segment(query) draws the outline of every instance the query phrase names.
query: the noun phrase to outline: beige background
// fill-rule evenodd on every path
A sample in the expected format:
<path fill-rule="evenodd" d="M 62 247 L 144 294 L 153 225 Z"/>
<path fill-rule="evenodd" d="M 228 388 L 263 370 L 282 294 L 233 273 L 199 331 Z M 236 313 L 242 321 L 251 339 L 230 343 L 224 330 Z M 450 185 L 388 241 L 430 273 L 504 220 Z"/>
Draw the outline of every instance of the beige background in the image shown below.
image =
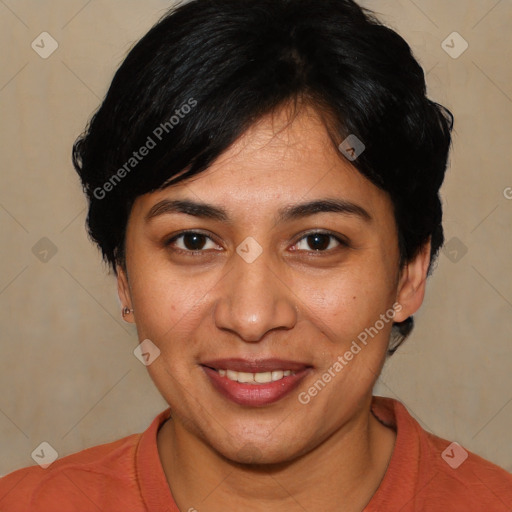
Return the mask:
<path fill-rule="evenodd" d="M 165 404 L 132 351 L 139 344 L 132 326 L 122 322 L 113 275 L 108 275 L 97 252 L 84 233 L 85 201 L 70 162 L 70 148 L 106 91 L 114 71 L 132 44 L 154 24 L 172 3 L 164 0 L 0 0 L 0 43 L 3 49 L 0 73 L 0 185 L 0 342 L 0 475 L 33 463 L 31 452 L 43 441 L 49 442 L 61 456 L 145 429 Z M 512 471 L 512 281 L 510 274 L 512 255 L 512 199 L 511 147 L 512 121 L 512 84 L 511 51 L 512 3 L 506 0 L 379 0 L 362 2 L 382 14 L 382 19 L 405 36 L 428 74 L 430 96 L 449 107 L 456 116 L 452 161 L 443 190 L 448 251 L 441 255 L 413 336 L 388 362 L 375 392 L 401 399 L 427 430 L 455 441 Z M 60 46 L 48 59 L 42 59 L 31 47 L 31 42 L 43 31 L 49 32 Z M 470 44 L 468 50 L 455 60 L 443 50 L 441 43 L 455 30 Z M 50 247 L 43 237 L 49 238 L 58 252 L 40 252 Z"/>

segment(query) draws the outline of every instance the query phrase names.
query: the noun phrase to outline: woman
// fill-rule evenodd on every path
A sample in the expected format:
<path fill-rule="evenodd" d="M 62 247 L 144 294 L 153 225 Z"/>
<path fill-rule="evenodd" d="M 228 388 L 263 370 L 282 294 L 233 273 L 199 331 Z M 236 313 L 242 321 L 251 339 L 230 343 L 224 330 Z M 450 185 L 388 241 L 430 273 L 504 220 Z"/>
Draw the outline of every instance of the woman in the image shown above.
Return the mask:
<path fill-rule="evenodd" d="M 294 511 L 503 511 L 512 509 L 512 476 L 495 465 L 423 430 L 398 401 L 371 395 L 384 361 L 413 329 L 412 317 L 423 301 L 427 276 L 443 242 L 442 213 L 439 190 L 444 178 L 451 141 L 452 114 L 426 97 L 424 74 L 404 40 L 350 0 L 194 0 L 170 12 L 131 51 L 116 74 L 104 102 L 73 149 L 74 163 L 89 201 L 88 231 L 116 273 L 124 320 L 135 323 L 141 342 L 138 353 L 170 408 L 158 415 L 146 432 L 59 459 L 46 468 L 26 468 L 10 474 L 0 482 L 0 510 L 80 511 L 84 510 L 155 511 L 287 510 Z"/>

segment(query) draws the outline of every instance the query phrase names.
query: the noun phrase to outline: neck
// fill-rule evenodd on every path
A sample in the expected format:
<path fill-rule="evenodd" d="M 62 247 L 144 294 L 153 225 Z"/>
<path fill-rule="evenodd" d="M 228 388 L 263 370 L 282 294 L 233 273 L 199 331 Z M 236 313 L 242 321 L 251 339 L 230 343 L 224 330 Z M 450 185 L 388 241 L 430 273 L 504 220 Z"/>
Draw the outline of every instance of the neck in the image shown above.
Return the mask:
<path fill-rule="evenodd" d="M 215 512 L 236 509 L 271 512 L 285 509 L 291 512 L 309 510 L 345 512 L 361 511 L 367 504 L 377 489 L 384 475 L 392 453 L 396 435 L 394 431 L 381 424 L 370 411 L 371 396 L 368 404 L 356 418 L 333 434 L 310 452 L 290 462 L 268 465 L 240 465 L 224 458 L 195 436 L 170 419 L 163 425 L 158 434 L 158 448 L 164 471 L 174 498 L 180 510 L 196 510 Z"/>

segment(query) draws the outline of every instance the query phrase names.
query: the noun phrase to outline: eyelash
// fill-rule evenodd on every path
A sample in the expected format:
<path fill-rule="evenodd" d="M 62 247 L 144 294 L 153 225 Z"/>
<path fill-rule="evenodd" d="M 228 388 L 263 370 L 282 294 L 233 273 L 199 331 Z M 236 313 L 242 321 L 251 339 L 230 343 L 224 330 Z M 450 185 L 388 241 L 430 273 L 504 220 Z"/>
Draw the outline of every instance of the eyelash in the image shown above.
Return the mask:
<path fill-rule="evenodd" d="M 174 242 L 186 235 L 199 235 L 204 237 L 215 243 L 216 243 L 210 236 L 199 231 L 183 231 L 174 236 L 166 241 L 165 241 L 164 245 L 171 248 L 174 252 L 190 255 L 199 255 L 206 252 L 204 249 L 196 250 L 195 251 L 186 249 L 171 247 Z M 292 245 L 295 246 L 310 236 L 317 235 L 325 235 L 337 241 L 339 245 L 338 247 L 349 247 L 349 244 L 346 240 L 339 236 L 327 231 L 315 230 L 304 234 Z M 324 253 L 327 254 L 332 253 L 336 248 L 332 249 L 318 250 L 314 250 L 304 251 L 310 254 L 315 254 L 315 255 Z"/>

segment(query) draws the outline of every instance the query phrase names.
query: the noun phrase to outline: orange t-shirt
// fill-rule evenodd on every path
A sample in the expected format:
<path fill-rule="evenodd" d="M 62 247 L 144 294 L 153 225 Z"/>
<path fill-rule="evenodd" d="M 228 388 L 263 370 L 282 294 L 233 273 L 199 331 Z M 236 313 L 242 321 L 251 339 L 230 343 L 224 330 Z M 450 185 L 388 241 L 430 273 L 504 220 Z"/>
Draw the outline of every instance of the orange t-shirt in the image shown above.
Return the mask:
<path fill-rule="evenodd" d="M 107 512 L 179 512 L 171 494 L 158 454 L 156 439 L 158 428 L 170 416 L 170 408 L 158 415 L 144 433 L 132 435 L 114 442 L 90 448 L 57 460 L 46 469 L 36 466 L 20 469 L 0 479 L 0 512 L 80 512 L 97 510 Z M 372 406 L 373 413 L 385 424 L 393 427 L 397 432 L 395 447 L 386 473 L 377 491 L 363 512 L 446 512 L 512 512 L 512 475 L 495 465 L 423 430 L 399 401 L 388 398 L 374 396 Z"/>

